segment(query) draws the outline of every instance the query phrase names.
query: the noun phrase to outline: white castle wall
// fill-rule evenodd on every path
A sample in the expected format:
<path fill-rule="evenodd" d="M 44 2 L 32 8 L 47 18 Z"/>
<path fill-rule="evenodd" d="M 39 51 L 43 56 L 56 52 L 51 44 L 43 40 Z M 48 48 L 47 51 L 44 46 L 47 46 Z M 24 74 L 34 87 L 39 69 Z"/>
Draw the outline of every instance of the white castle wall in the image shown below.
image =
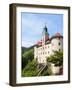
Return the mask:
<path fill-rule="evenodd" d="M 41 63 L 46 63 L 46 58 L 51 55 L 51 43 L 37 48 L 35 46 L 34 49 L 34 57 L 35 59 L 38 58 L 38 62 Z"/>
<path fill-rule="evenodd" d="M 38 51 L 36 45 L 34 48 L 34 59 L 36 59 L 38 55 Z"/>
<path fill-rule="evenodd" d="M 34 47 L 34 58 L 36 59 L 37 58 L 38 63 L 45 63 L 46 65 L 46 58 L 53 54 L 55 50 L 56 51 L 62 51 L 63 49 L 63 38 L 53 38 L 51 41 L 51 43 L 44 45 L 44 44 L 41 46 L 37 48 L 38 47 Z"/>
<path fill-rule="evenodd" d="M 45 53 L 46 51 L 45 57 L 49 57 L 51 54 L 52 48 L 51 47 L 51 43 L 47 44 L 46 46 Z"/>
<path fill-rule="evenodd" d="M 54 75 L 59 73 L 60 71 L 60 66 L 54 66 L 54 64 L 52 62 L 50 69 L 51 67 L 52 74 L 54 74 Z"/>
<path fill-rule="evenodd" d="M 51 41 L 52 55 L 53 53 L 53 51 L 62 51 L 63 49 L 63 39 L 61 38 L 53 38 Z"/>

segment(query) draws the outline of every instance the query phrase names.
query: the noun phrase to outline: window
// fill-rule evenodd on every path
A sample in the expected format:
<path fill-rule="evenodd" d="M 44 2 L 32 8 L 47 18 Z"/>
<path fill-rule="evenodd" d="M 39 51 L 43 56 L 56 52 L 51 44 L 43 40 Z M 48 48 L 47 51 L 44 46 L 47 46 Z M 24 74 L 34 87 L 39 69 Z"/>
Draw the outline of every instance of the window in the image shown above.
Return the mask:
<path fill-rule="evenodd" d="M 59 39 L 60 41 L 60 36 Z"/>
<path fill-rule="evenodd" d="M 60 49 L 59 50 L 60 52 Z"/>
<path fill-rule="evenodd" d="M 44 50 L 44 47 L 43 48 Z"/>
<path fill-rule="evenodd" d="M 51 51 L 54 52 L 54 50 Z"/>
<path fill-rule="evenodd" d="M 52 45 L 53 46 L 54 46 L 53 42 Z"/>
<path fill-rule="evenodd" d="M 60 45 L 60 42 L 57 44 Z"/>
<path fill-rule="evenodd" d="M 48 53 L 49 55 L 49 50 Z"/>

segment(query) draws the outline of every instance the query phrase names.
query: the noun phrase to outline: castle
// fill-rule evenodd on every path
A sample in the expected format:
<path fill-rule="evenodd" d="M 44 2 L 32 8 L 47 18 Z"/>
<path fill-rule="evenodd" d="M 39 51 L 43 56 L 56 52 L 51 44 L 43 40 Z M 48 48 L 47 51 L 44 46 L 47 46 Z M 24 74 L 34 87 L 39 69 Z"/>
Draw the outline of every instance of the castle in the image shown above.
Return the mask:
<path fill-rule="evenodd" d="M 48 31 L 46 24 L 45 27 L 43 29 L 42 35 L 42 39 L 41 40 L 37 42 L 36 46 L 34 48 L 34 59 L 37 60 L 38 64 L 47 64 L 47 60 L 46 62 L 47 57 L 49 57 L 49 56 L 54 54 L 54 51 L 63 51 L 63 36 L 59 33 L 57 32 L 54 36 L 50 37 Z"/>

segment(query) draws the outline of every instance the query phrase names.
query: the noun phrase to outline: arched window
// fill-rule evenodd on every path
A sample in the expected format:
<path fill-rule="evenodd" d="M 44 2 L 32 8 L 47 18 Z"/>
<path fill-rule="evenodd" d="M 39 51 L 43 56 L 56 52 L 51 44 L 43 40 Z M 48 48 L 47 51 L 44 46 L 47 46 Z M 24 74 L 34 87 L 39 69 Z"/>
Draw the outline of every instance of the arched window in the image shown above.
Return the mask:
<path fill-rule="evenodd" d="M 60 45 L 60 42 L 57 44 Z"/>
<path fill-rule="evenodd" d="M 44 52 L 43 53 L 44 55 Z"/>

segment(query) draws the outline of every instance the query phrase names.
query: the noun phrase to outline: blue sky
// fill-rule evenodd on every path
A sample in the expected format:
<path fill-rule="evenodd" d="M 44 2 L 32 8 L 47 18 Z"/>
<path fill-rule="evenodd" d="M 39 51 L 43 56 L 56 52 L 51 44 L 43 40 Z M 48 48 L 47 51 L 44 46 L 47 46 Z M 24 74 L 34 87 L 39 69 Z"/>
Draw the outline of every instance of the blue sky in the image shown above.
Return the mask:
<path fill-rule="evenodd" d="M 29 47 L 37 43 L 37 41 L 39 41 L 40 40 L 42 36 L 42 32 L 45 25 L 45 23 L 48 29 L 48 32 L 51 38 L 51 36 L 52 36 L 57 32 L 61 32 L 59 33 L 63 34 L 63 15 L 61 14 L 47 14 L 41 13 L 43 14 L 31 13 L 26 13 L 22 12 L 21 15 L 21 22 L 22 36 L 22 46 L 27 47 Z"/>

